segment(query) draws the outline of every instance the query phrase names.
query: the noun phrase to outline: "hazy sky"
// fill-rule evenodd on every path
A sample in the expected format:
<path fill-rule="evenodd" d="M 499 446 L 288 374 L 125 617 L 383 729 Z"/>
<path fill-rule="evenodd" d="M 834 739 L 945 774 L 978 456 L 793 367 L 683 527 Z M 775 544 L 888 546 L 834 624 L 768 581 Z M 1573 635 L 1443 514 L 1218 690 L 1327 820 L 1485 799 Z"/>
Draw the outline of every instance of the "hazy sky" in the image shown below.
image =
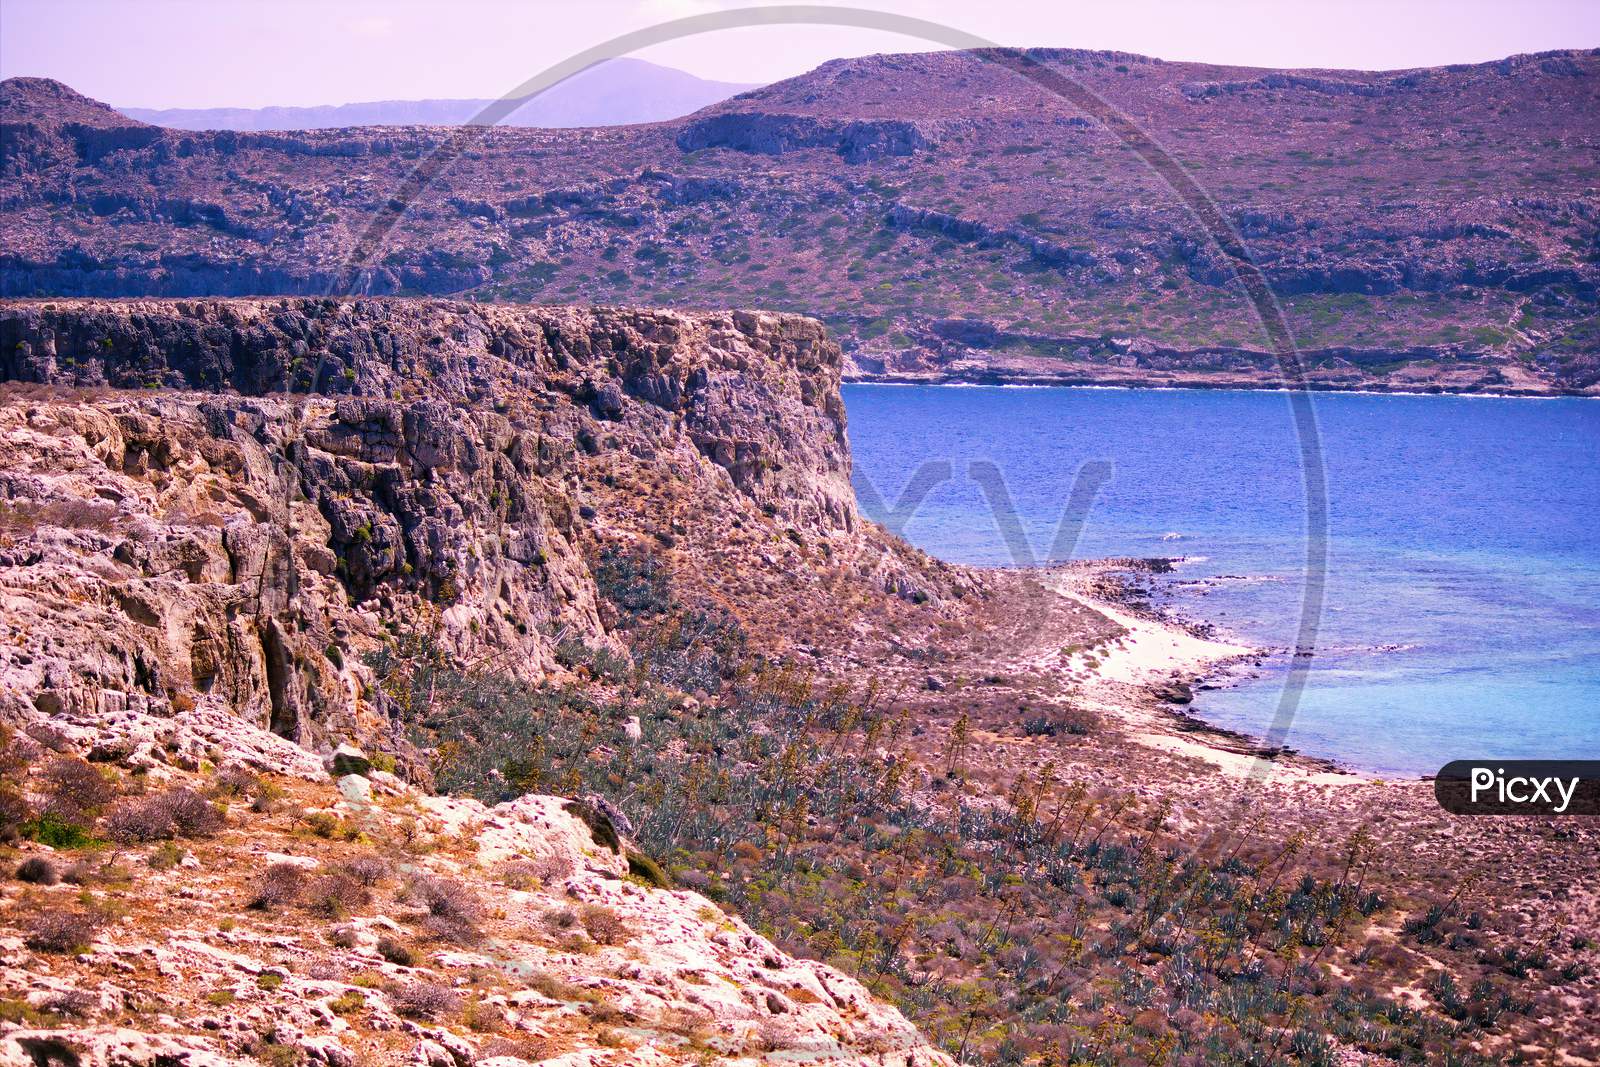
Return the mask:
<path fill-rule="evenodd" d="M 0 75 L 43 75 L 58 78 L 93 97 L 120 105 L 159 107 L 306 105 L 396 98 L 497 97 L 545 67 L 619 33 L 683 15 L 747 5 L 749 0 L 465 0 L 430 3 L 400 0 L 3 0 L 0 4 Z M 1488 60 L 1519 52 L 1600 45 L 1600 3 L 1595 0 L 1041 0 L 863 0 L 861 5 L 932 19 L 1008 44 L 1119 49 L 1163 57 L 1249 65 L 1378 69 Z M 797 74 L 831 57 L 931 47 L 909 38 L 851 30 L 767 28 L 722 32 L 641 52 L 642 57 L 723 81 L 766 82 Z"/>

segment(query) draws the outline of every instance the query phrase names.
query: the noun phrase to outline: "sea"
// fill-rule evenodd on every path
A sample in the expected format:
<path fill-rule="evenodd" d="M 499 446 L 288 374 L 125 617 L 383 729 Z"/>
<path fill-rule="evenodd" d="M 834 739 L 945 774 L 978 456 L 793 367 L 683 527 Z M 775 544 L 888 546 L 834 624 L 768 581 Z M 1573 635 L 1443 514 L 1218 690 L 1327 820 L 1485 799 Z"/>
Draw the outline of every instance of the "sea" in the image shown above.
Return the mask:
<path fill-rule="evenodd" d="M 1430 774 L 1452 759 L 1600 759 L 1600 399 L 1318 393 L 1309 398 L 1310 419 L 1297 426 L 1290 395 L 1282 392 L 855 384 L 845 387 L 857 498 L 864 512 L 939 558 L 966 564 L 1029 565 L 1058 558 L 1182 557 L 1172 572 L 1157 579 L 1156 604 L 1272 654 L 1198 695 L 1192 712 L 1218 726 L 1276 739 L 1306 753 L 1386 777 Z M 1286 717 L 1283 696 L 1292 650 L 1304 632 L 1319 546 L 1326 549 L 1326 577 L 1304 689 Z M 1309 518 L 1307 462 L 1326 472 L 1326 543 Z"/>

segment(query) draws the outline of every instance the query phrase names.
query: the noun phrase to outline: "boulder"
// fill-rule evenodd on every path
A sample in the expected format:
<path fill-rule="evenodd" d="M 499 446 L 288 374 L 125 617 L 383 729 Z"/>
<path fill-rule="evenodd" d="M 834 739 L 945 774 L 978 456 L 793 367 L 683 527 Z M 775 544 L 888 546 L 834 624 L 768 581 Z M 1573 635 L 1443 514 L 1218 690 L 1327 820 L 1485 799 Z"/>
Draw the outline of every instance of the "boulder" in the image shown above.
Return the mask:
<path fill-rule="evenodd" d="M 1152 687 L 1152 694 L 1166 703 L 1184 705 L 1191 703 L 1194 699 L 1192 687 L 1187 683 L 1180 681 L 1174 681 Z"/>
<path fill-rule="evenodd" d="M 348 743 L 341 743 L 325 761 L 330 773 L 336 777 L 351 775 L 366 776 L 371 770 L 371 761 L 362 750 Z"/>
<path fill-rule="evenodd" d="M 338 790 L 345 801 L 353 805 L 363 806 L 371 803 L 372 795 L 372 784 L 368 778 L 358 774 L 348 774 L 338 778 Z"/>

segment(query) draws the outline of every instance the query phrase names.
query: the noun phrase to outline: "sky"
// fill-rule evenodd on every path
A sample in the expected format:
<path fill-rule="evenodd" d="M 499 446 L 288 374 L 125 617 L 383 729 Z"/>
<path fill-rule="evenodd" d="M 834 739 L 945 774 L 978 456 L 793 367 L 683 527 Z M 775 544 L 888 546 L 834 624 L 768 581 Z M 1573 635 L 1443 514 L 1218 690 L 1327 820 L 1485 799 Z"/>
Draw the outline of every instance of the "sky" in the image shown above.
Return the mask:
<path fill-rule="evenodd" d="M 620 33 L 679 17 L 764 2 L 760 0 L 459 0 L 429 3 L 399 0 L 0 0 L 0 76 L 35 75 L 57 78 L 91 97 L 121 106 L 193 107 L 333 104 L 384 99 L 497 97 L 551 65 Z M 860 5 L 936 21 L 1004 44 L 1118 49 L 1166 58 L 1254 66 L 1383 69 L 1489 60 L 1520 52 L 1600 46 L 1600 0 L 1096 0 L 981 0 L 860 0 Z M 636 56 L 716 80 L 764 83 L 799 74 L 832 57 L 933 48 L 922 40 L 884 33 L 817 27 L 767 27 L 717 32 L 636 52 Z"/>

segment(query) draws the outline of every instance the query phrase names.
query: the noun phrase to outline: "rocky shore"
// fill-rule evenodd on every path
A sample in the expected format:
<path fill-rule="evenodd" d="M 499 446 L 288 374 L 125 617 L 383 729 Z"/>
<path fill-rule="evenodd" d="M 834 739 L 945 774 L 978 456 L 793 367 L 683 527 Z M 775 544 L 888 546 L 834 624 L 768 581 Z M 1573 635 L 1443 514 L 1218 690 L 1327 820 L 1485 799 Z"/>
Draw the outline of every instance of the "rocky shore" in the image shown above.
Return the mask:
<path fill-rule="evenodd" d="M 1523 361 L 1456 351 L 1378 350 L 1361 351 L 1315 350 L 1301 353 L 1305 374 L 1294 384 L 1270 353 L 1250 350 L 1213 351 L 1173 349 L 1130 343 L 1125 353 L 1096 359 L 1023 356 L 991 350 L 923 351 L 849 355 L 844 377 L 845 382 L 918 385 L 1005 385 L 1101 387 L 1137 389 L 1304 390 L 1314 392 L 1489 395 L 1515 397 L 1600 396 L 1600 383 L 1562 383 L 1531 371 Z"/>
<path fill-rule="evenodd" d="M 1259 667 L 1272 650 L 1217 639 L 1210 624 L 1177 619 L 1152 612 L 1142 592 L 1130 593 L 1119 576 L 1156 564 L 1167 570 L 1180 560 L 1104 560 L 1058 569 L 1043 579 L 1047 587 L 1084 603 L 1122 627 L 1123 635 L 1097 654 L 1098 665 L 1084 695 L 1102 713 L 1121 720 L 1136 742 L 1161 750 L 1201 757 L 1232 778 L 1274 777 L 1328 784 L 1351 783 L 1371 778 L 1331 761 L 1267 743 L 1257 737 L 1211 724 L 1188 710 L 1198 691 L 1229 676 L 1233 670 Z"/>

